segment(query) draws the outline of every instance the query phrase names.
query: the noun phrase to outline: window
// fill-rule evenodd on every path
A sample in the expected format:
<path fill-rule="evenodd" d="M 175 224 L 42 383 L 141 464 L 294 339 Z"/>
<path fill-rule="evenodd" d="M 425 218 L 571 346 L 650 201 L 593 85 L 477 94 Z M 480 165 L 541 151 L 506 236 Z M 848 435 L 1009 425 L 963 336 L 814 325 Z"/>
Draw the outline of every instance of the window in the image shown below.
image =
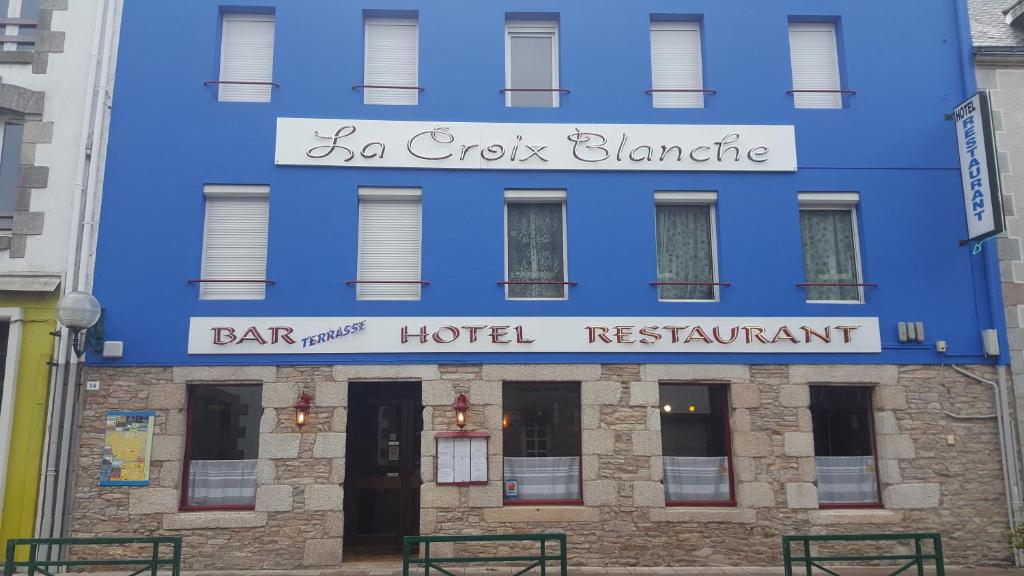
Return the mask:
<path fill-rule="evenodd" d="M 16 23 L 8 24 L 3 27 L 4 35 L 8 41 L 3 43 L 3 50 L 18 50 L 29 51 L 34 49 L 36 34 L 37 20 L 40 9 L 40 0 L 0 0 L 0 17 L 5 17 L 9 19 L 14 19 Z"/>
<path fill-rule="evenodd" d="M 703 89 L 700 22 L 651 22 L 651 48 L 653 103 L 654 108 L 704 108 L 704 94 L 699 91 Z M 685 90 L 695 92 L 680 92 Z"/>
<path fill-rule="evenodd" d="M 557 21 L 519 21 L 511 20 L 506 23 L 506 105 L 510 107 L 559 107 L 559 72 L 558 27 Z"/>
<path fill-rule="evenodd" d="M 17 123 L 7 122 L 0 125 L 2 132 L 0 155 L 0 232 L 9 231 L 13 228 L 13 213 L 17 203 L 24 126 Z"/>
<path fill-rule="evenodd" d="M 0 414 L 3 410 L 4 389 L 6 380 L 5 374 L 6 374 L 10 327 L 10 320 L 5 320 L 0 323 Z"/>
<path fill-rule="evenodd" d="M 399 18 L 366 18 L 365 23 L 365 58 L 364 85 L 369 86 L 386 86 L 402 88 L 378 88 L 364 87 L 364 104 L 401 105 L 417 105 L 419 93 L 418 86 L 418 23 L 417 19 Z"/>
<path fill-rule="evenodd" d="M 661 192 L 655 195 L 656 209 L 657 265 L 659 287 L 659 299 L 671 301 L 710 301 L 717 300 L 715 249 L 715 217 L 714 204 L 717 197 L 716 193 L 681 193 Z"/>
<path fill-rule="evenodd" d="M 789 29 L 793 83 L 795 106 L 799 108 L 843 108 L 843 97 L 838 91 L 841 87 L 835 23 L 796 23 L 790 22 Z M 799 92 L 806 90 L 813 92 Z"/>
<path fill-rule="evenodd" d="M 357 300 L 419 300 L 421 295 L 421 191 L 417 189 L 379 189 L 365 188 L 359 190 L 359 231 Z"/>
<path fill-rule="evenodd" d="M 506 191 L 506 259 L 507 299 L 566 299 L 565 208 L 565 195 L 563 191 Z"/>
<path fill-rule="evenodd" d="M 569 502 L 581 500 L 580 456 L 581 452 L 580 387 L 579 383 L 505 383 L 503 387 L 503 438 L 505 503 L 549 501 Z"/>
<path fill-rule="evenodd" d="M 659 388 L 660 397 L 665 497 L 668 504 L 730 504 L 734 503 L 730 442 L 728 395 L 728 387 L 723 385 L 661 384 Z"/>
<path fill-rule="evenodd" d="M 819 498 L 819 505 L 862 505 L 879 503 L 879 490 L 872 423 L 871 388 L 860 387 L 810 386 L 810 390 Z"/>
<path fill-rule="evenodd" d="M 270 102 L 273 77 L 274 40 L 275 20 L 272 14 L 224 13 L 222 17 L 222 34 L 219 100 L 227 102 Z"/>
<path fill-rule="evenodd" d="M 804 260 L 805 282 L 812 285 L 807 287 L 807 301 L 812 302 L 852 302 L 857 303 L 862 301 L 861 276 L 859 262 L 859 249 L 855 213 L 858 194 L 830 194 L 802 193 L 800 197 L 800 222 Z"/>
<path fill-rule="evenodd" d="M 260 424 L 262 413 L 261 398 L 262 390 L 260 385 L 195 385 L 189 387 L 185 458 L 183 466 L 183 489 L 181 503 L 182 508 L 254 508 L 257 485 L 257 466 Z"/>
<path fill-rule="evenodd" d="M 208 185 L 203 188 L 206 201 L 204 244 L 200 298 L 212 300 L 259 300 L 265 297 L 269 210 L 269 186 L 240 186 Z"/>

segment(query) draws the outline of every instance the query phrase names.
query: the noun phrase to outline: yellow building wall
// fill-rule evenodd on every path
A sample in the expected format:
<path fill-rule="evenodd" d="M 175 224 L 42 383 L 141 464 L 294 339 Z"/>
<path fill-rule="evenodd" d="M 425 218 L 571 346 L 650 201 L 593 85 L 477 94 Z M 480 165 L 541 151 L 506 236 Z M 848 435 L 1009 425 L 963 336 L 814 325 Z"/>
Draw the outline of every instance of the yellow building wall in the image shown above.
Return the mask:
<path fill-rule="evenodd" d="M 20 308 L 24 319 L 14 405 L 14 413 L 2 517 L 0 521 L 0 559 L 6 555 L 6 543 L 9 538 L 33 538 L 40 477 L 41 462 L 45 435 L 49 379 L 49 367 L 55 339 L 50 333 L 57 329 L 56 316 L 57 292 L 48 294 L 30 293 L 0 292 L 0 308 Z M 7 353 L 20 353 L 16 349 Z"/>

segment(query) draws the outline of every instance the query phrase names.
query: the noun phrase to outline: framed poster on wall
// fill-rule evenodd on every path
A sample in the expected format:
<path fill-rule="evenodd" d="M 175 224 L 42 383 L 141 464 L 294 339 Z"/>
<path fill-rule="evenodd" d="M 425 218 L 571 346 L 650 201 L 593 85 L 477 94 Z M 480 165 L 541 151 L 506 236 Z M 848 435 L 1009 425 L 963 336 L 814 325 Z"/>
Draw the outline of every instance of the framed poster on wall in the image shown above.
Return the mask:
<path fill-rule="evenodd" d="M 436 483 L 440 485 L 453 485 L 486 484 L 488 480 L 488 451 L 489 433 L 478 431 L 476 432 L 440 432 L 436 434 L 437 452 Z"/>
<path fill-rule="evenodd" d="M 149 484 L 151 455 L 156 412 L 148 411 L 109 411 L 106 416 L 103 451 L 101 460 L 99 486 L 144 486 Z"/>

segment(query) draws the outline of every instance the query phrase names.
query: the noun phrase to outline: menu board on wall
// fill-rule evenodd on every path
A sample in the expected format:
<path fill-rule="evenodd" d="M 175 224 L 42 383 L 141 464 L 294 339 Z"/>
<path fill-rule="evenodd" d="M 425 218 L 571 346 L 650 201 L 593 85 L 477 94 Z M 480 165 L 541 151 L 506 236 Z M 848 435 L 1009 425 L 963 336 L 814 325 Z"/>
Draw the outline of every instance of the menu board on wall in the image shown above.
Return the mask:
<path fill-rule="evenodd" d="M 487 469 L 488 465 L 488 436 L 480 434 L 470 435 L 455 435 L 439 434 L 437 438 L 437 461 L 436 484 L 482 484 L 488 481 Z"/>
<path fill-rule="evenodd" d="M 142 412 L 110 411 L 106 415 L 104 445 L 100 468 L 99 486 L 149 485 L 151 453 L 155 420 L 155 412 L 148 411 Z"/>

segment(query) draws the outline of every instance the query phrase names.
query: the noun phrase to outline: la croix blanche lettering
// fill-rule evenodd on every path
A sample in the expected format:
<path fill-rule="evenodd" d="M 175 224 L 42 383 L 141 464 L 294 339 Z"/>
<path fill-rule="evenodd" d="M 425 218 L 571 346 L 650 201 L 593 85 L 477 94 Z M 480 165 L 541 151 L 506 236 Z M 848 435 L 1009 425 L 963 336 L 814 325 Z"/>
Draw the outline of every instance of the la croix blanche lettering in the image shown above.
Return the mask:
<path fill-rule="evenodd" d="M 577 128 L 565 137 L 572 159 L 587 164 L 616 163 L 672 163 L 719 164 L 747 160 L 756 164 L 769 162 L 770 147 L 764 145 L 745 143 L 739 133 L 725 133 L 719 140 L 699 144 L 635 142 L 626 131 L 613 134 L 583 131 Z M 442 162 L 446 161 L 521 164 L 531 163 L 542 165 L 550 162 L 550 145 L 529 142 L 523 134 L 516 134 L 506 141 L 477 143 L 461 142 L 450 127 L 436 127 L 412 135 L 405 143 L 405 152 L 417 160 Z M 361 140 L 356 137 L 359 128 L 353 125 L 344 125 L 329 133 L 323 134 L 318 130 L 313 130 L 313 136 L 325 143 L 309 148 L 305 154 L 310 159 L 325 159 L 335 155 L 344 163 L 353 162 L 358 156 L 363 160 L 385 159 L 389 151 L 386 143 L 378 140 Z"/>

